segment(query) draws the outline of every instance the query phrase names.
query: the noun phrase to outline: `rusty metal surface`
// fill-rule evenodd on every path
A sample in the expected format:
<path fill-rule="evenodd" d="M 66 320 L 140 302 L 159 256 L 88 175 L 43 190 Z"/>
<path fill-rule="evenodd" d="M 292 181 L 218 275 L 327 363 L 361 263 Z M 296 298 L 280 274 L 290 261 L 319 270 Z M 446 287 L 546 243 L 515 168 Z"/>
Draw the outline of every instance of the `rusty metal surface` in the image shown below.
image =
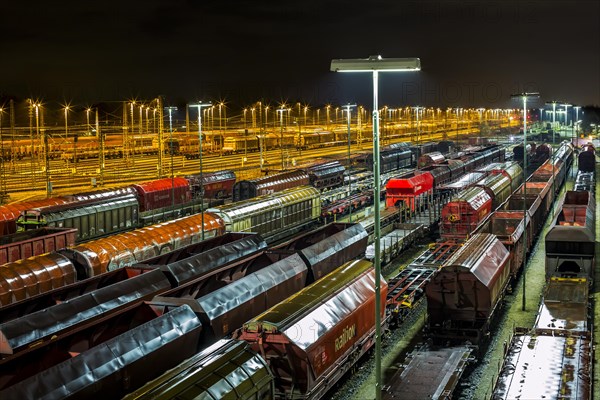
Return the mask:
<path fill-rule="evenodd" d="M 0 306 L 2 306 L 25 300 L 29 298 L 75 282 L 76 278 L 76 273 L 75 269 L 69 260 L 65 257 L 56 253 L 50 253 L 7 264 L 0 268 Z"/>
<path fill-rule="evenodd" d="M 501 270 L 505 261 L 508 256 L 507 251 L 498 239 L 494 235 L 488 234 L 477 234 L 455 253 L 446 263 L 443 268 L 454 266 L 458 269 L 472 274 L 480 282 L 491 290 L 502 271 Z"/>
<path fill-rule="evenodd" d="M 209 213 L 204 213 L 204 216 L 198 214 L 151 226 L 78 245 L 71 249 L 63 251 L 73 262 L 78 270 L 78 279 L 84 279 L 111 270 L 128 266 L 197 242 L 201 240 L 202 232 L 202 221 L 204 221 L 204 238 L 210 238 L 224 233 L 225 227 L 223 221 L 218 217 Z"/>
<path fill-rule="evenodd" d="M 33 346 L 40 346 L 43 342 L 55 340 L 79 326 L 94 323 L 98 319 L 143 300 L 152 298 L 159 293 L 170 288 L 170 284 L 164 275 L 158 270 L 154 270 L 109 286 L 102 288 L 45 309 L 8 322 L 0 324 L 0 354 L 14 354 Z"/>
<path fill-rule="evenodd" d="M 426 347 L 411 352 L 397 373 L 393 376 L 388 385 L 384 386 L 383 398 L 387 400 L 398 399 L 422 400 L 427 399 L 452 399 L 452 395 L 469 359 L 471 349 L 464 346 L 460 347 L 434 348 Z"/>
<path fill-rule="evenodd" d="M 120 397 L 178 364 L 195 353 L 201 326 L 200 322 L 188 306 L 182 306 L 164 315 L 124 333 L 68 360 L 47 369 L 0 392 L 0 396 L 4 399 L 47 398 L 89 398 L 101 396 L 106 399 Z"/>
<path fill-rule="evenodd" d="M 441 214 L 441 225 L 442 237 L 447 239 L 452 238 L 466 239 L 489 214 L 493 209 L 492 205 L 493 199 L 485 189 L 480 187 L 474 186 L 460 192 L 451 199 L 443 208 Z"/>
<path fill-rule="evenodd" d="M 124 400 L 181 398 L 213 400 L 220 400 L 225 398 L 256 399 L 273 399 L 273 378 L 267 364 L 264 359 L 252 351 L 247 343 L 233 340 L 221 340 L 200 353 L 186 360 L 179 365 L 153 380 L 137 390 L 125 396 Z"/>
<path fill-rule="evenodd" d="M 591 398 L 591 362 L 590 355 L 592 344 L 590 338 L 571 336 L 566 337 L 539 335 L 516 335 L 512 340 L 492 396 L 492 400 L 525 399 L 558 399 L 585 400 Z"/>
<path fill-rule="evenodd" d="M 189 175 L 185 176 L 189 183 L 192 191 L 192 195 L 196 197 L 202 196 L 206 199 L 213 199 L 231 197 L 233 186 L 236 180 L 235 172 L 231 170 L 221 170 L 223 171 L 206 172 L 201 175 L 199 174 Z"/>
<path fill-rule="evenodd" d="M 531 224 L 532 219 L 527 214 L 526 225 L 525 225 L 522 211 L 495 211 L 490 216 L 478 229 L 476 233 L 490 233 L 496 236 L 504 245 L 510 253 L 510 266 L 512 275 L 516 275 L 521 267 L 524 258 L 523 241 L 523 234 L 527 226 L 528 233 L 528 242 L 527 249 L 535 238 L 535 231 Z"/>
<path fill-rule="evenodd" d="M 23 211 L 34 208 L 55 205 L 65 204 L 71 202 L 71 200 L 65 197 L 53 197 L 51 198 L 38 200 L 19 202 L 17 203 L 4 205 L 0 206 L 0 235 L 3 235 L 15 233 L 17 228 L 16 221 Z"/>
<path fill-rule="evenodd" d="M 595 213 L 595 197 L 589 192 L 581 192 L 567 191 L 562 204 L 559 208 L 559 212 L 545 238 L 546 250 L 546 275 L 550 276 L 557 273 L 567 276 L 582 276 L 593 277 L 595 266 L 595 232 L 596 228 Z"/>
<path fill-rule="evenodd" d="M 525 227 L 523 213 L 519 211 L 495 211 L 490 217 L 491 230 L 488 232 L 493 234 L 501 240 L 506 245 L 512 245 L 518 242 L 524 231 Z"/>

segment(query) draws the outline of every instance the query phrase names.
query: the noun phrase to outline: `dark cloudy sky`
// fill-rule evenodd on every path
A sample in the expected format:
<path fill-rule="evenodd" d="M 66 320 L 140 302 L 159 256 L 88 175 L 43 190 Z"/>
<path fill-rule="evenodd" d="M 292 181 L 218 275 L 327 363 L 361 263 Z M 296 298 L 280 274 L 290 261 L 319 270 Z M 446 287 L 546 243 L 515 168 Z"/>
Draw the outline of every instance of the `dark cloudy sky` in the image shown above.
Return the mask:
<path fill-rule="evenodd" d="M 191 0 L 15 1 L 2 1 L 0 31 L 0 94 L 4 96 L 39 97 L 48 101 L 97 102 L 132 98 L 149 99 L 161 94 L 174 103 L 202 99 L 223 100 L 242 106 L 257 100 L 307 102 L 314 105 L 355 101 L 370 105 L 371 82 L 369 74 L 350 75 L 328 72 L 331 58 L 364 58 L 376 53 L 386 57 L 421 57 L 423 70 L 419 73 L 382 75 L 380 104 L 407 105 L 504 107 L 511 104 L 510 93 L 526 90 L 541 91 L 542 101 L 561 100 L 579 104 L 600 104 L 600 1 L 403 1 L 399 0 L 339 1 L 211 1 Z"/>

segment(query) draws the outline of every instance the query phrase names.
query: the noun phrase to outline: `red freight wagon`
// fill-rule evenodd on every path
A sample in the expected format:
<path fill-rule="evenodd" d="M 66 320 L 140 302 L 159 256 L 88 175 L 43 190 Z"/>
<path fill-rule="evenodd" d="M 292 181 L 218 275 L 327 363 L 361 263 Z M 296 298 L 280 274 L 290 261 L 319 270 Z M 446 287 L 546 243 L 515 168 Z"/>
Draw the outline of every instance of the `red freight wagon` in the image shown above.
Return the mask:
<path fill-rule="evenodd" d="M 166 178 L 132 185 L 137 190 L 140 207 L 140 212 L 143 212 L 171 206 L 172 204 L 172 190 L 174 187 L 174 203 L 177 205 L 188 203 L 192 200 L 189 183 L 187 179 L 179 177 L 172 178 Z"/>
<path fill-rule="evenodd" d="M 510 254 L 504 245 L 493 234 L 481 233 L 476 235 L 455 253 L 436 273 L 426 287 L 429 332 L 435 337 L 445 341 L 449 339 L 468 340 L 475 344 L 482 339 L 489 328 L 489 323 L 501 300 L 510 276 Z"/>
<path fill-rule="evenodd" d="M 265 356 L 275 377 L 276 396 L 282 398 L 318 398 L 325 394 L 336 382 L 374 343 L 375 319 L 375 294 L 374 290 L 375 272 L 371 263 L 364 260 L 348 262 L 316 283 L 306 288 L 247 323 L 233 335 L 237 338 L 247 341 L 256 352 Z M 383 318 L 387 293 L 387 283 L 382 279 L 381 292 L 381 314 Z"/>
<path fill-rule="evenodd" d="M 416 203 L 424 202 L 428 196 L 432 194 L 433 186 L 433 176 L 429 173 L 423 173 L 401 178 L 394 178 L 388 181 L 386 188 L 386 207 L 409 207 L 411 211 L 415 210 Z"/>
<path fill-rule="evenodd" d="M 236 179 L 235 173 L 230 170 L 225 170 L 212 173 L 204 176 L 204 198 L 213 198 L 218 199 L 231 197 L 234 183 L 235 183 Z"/>
<path fill-rule="evenodd" d="M 516 276 L 524 260 L 523 234 L 525 229 L 523 222 L 524 218 L 523 211 L 495 211 L 481 228 L 478 233 L 490 233 L 496 236 L 504 245 L 510 254 L 511 275 Z M 531 225 L 529 216 L 527 219 L 527 226 Z M 528 227 L 528 238 L 532 235 Z M 528 248 L 531 241 L 528 240 L 527 248 Z"/>
<path fill-rule="evenodd" d="M 441 217 L 442 217 L 441 226 L 442 236 L 448 239 L 453 238 L 462 239 L 466 239 L 492 211 L 492 200 L 488 193 L 482 188 L 478 187 L 473 187 L 459 193 L 454 197 L 443 207 Z"/>
<path fill-rule="evenodd" d="M 553 186 L 552 182 L 533 182 L 529 181 L 524 184 L 526 185 L 521 185 L 518 190 L 514 193 L 523 195 L 526 191 L 527 195 L 533 194 L 539 196 L 541 201 L 542 215 L 547 215 L 552 206 L 554 201 L 554 197 Z"/>
<path fill-rule="evenodd" d="M 238 182 L 233 185 L 233 202 L 249 199 L 255 197 L 269 194 L 291 188 L 301 186 L 305 186 L 310 184 L 309 174 L 302 170 L 294 170 L 251 180 L 243 180 Z"/>
<path fill-rule="evenodd" d="M 203 173 L 201 180 L 199 174 L 191 175 L 185 177 L 189 182 L 191 189 L 193 198 L 200 198 L 202 194 L 204 199 L 221 199 L 231 197 L 234 185 L 236 181 L 236 176 L 234 172 L 230 170 L 224 170 L 222 171 Z"/>
<path fill-rule="evenodd" d="M 12 234 L 0 237 L 0 265 L 8 263 L 72 246 L 75 244 L 75 239 L 77 230 L 73 228 L 47 228 L 49 227 Z"/>

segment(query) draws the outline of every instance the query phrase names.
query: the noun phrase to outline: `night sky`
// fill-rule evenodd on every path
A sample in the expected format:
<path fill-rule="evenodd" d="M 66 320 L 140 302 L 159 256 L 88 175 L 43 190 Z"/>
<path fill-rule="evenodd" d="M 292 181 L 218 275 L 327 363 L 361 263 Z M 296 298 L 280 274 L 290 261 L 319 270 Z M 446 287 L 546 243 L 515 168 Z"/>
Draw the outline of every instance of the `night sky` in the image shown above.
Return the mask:
<path fill-rule="evenodd" d="M 167 103 L 177 104 L 198 100 L 224 100 L 233 107 L 241 107 L 261 99 L 274 103 L 281 101 L 307 103 L 314 105 L 348 103 L 371 104 L 371 78 L 369 74 L 336 74 L 328 70 L 332 58 L 365 58 L 376 53 L 386 57 L 420 57 L 422 72 L 403 74 L 381 74 L 380 104 L 479 107 L 517 107 L 509 94 L 526 90 L 541 92 L 541 101 L 559 100 L 583 105 L 600 103 L 600 2 L 596 1 L 318 1 L 312 0 L 276 2 L 239 1 L 131 0 L 76 1 L 3 1 L 0 29 L 0 96 L 36 97 L 48 102 L 84 103 L 165 97 Z"/>

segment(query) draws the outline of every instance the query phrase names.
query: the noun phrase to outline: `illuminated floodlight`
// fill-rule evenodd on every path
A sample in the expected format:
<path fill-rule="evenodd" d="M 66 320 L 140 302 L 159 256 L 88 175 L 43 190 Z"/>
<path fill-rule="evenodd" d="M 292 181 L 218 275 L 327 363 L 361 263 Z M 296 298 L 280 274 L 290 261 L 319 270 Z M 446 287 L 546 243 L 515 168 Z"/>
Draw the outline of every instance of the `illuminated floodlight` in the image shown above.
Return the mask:
<path fill-rule="evenodd" d="M 364 72 L 383 71 L 394 72 L 417 71 L 421 70 L 420 58 L 394 58 L 384 59 L 379 54 L 365 59 L 336 59 L 332 60 L 330 70 L 334 72 Z"/>

